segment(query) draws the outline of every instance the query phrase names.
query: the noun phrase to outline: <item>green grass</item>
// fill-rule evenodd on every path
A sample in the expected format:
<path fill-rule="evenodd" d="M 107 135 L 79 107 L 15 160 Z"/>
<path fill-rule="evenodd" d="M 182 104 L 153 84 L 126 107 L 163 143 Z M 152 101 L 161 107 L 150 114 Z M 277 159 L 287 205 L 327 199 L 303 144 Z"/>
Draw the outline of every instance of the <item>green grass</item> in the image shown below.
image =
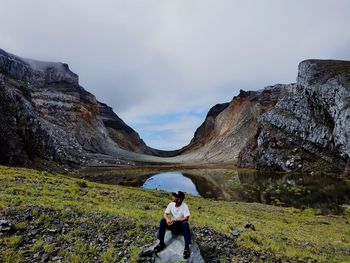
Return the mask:
<path fill-rule="evenodd" d="M 7 249 L 2 252 L 4 259 L 4 263 L 20 263 L 24 262 L 23 256 L 22 255 L 22 251 L 17 250 L 13 249 Z"/>
<path fill-rule="evenodd" d="M 22 231 L 26 229 L 27 227 L 27 222 L 20 222 L 18 223 L 14 226 L 15 230 L 20 231 Z"/>
<path fill-rule="evenodd" d="M 16 248 L 20 242 L 21 241 L 21 237 L 16 235 L 12 235 L 14 236 L 4 237 L 0 239 L 0 244 L 3 245 L 8 246 L 6 247 Z"/>
<path fill-rule="evenodd" d="M 277 255 L 298 258 L 302 259 L 308 257 L 324 262 L 350 262 L 350 235 L 348 221 L 350 221 L 350 213 L 348 209 L 344 216 L 321 216 L 318 210 L 308 209 L 303 211 L 293 208 L 285 208 L 253 203 L 216 201 L 188 195 L 185 202 L 189 205 L 191 212 L 191 225 L 202 227 L 208 226 L 226 234 L 230 234 L 232 229 L 238 229 L 242 235 L 236 240 L 240 246 L 250 248 L 259 251 L 270 251 Z M 84 213 L 98 213 L 131 218 L 138 225 L 157 225 L 171 196 L 166 192 L 119 186 L 111 186 L 90 182 L 61 175 L 22 168 L 16 168 L 0 166 L 0 207 L 38 205 L 63 211 L 78 210 Z M 89 248 L 76 241 L 75 247 L 70 256 L 73 261 L 79 259 L 78 263 L 87 261 Z M 0 242 L 10 244 L 15 250 L 19 239 L 11 240 L 1 237 Z M 53 219 L 41 215 L 36 223 L 43 224 Z M 105 253 L 105 259 L 114 259 L 114 252 L 108 248 Z M 246 230 L 244 227 L 246 223 L 253 223 L 257 231 Z M 45 244 L 33 244 L 33 251 L 44 248 Z M 3 252 L 6 259 L 13 254 L 13 250 L 7 250 Z M 139 249 L 133 246 L 131 255 L 135 258 Z M 101 228 L 108 227 L 101 224 Z M 20 255 L 15 256 L 20 260 Z M 201 210 L 197 209 L 201 205 Z"/>
<path fill-rule="evenodd" d="M 118 255 L 117 257 L 116 252 L 114 246 L 111 244 L 110 244 L 106 251 L 102 254 L 102 262 L 105 263 L 116 262 L 118 258 Z"/>
<path fill-rule="evenodd" d="M 67 256 L 66 254 L 66 258 L 68 258 L 68 261 L 71 262 L 78 263 L 89 262 L 90 246 L 87 245 L 82 242 L 82 240 L 78 239 L 75 242 L 71 252 L 68 252 Z"/>
<path fill-rule="evenodd" d="M 31 248 L 31 251 L 35 253 L 39 251 L 43 248 L 45 242 L 41 239 L 37 239 L 34 243 Z"/>

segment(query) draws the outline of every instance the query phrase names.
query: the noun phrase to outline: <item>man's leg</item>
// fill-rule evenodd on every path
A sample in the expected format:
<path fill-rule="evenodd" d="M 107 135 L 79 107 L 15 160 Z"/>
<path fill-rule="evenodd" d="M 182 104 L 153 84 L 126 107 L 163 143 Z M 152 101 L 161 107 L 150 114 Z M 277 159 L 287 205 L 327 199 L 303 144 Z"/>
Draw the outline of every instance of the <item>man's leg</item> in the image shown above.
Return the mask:
<path fill-rule="evenodd" d="M 185 244 L 185 248 L 188 248 L 191 243 L 191 239 L 190 232 L 189 223 L 185 221 L 184 221 L 182 222 L 181 223 L 181 228 L 183 237 L 184 235 Z"/>
<path fill-rule="evenodd" d="M 181 222 L 174 222 L 170 227 L 172 228 L 167 228 L 172 231 L 173 235 L 178 235 L 182 234 L 182 229 Z"/>
<path fill-rule="evenodd" d="M 160 223 L 158 233 L 158 237 L 157 237 L 160 242 L 160 244 L 164 244 L 164 238 L 166 230 L 167 224 L 165 219 L 163 217 L 160 221 Z"/>
<path fill-rule="evenodd" d="M 182 223 L 181 221 L 181 226 L 182 234 L 184 237 L 185 245 L 184 252 L 183 256 L 185 260 L 186 259 L 190 258 L 190 250 L 189 246 L 191 243 L 191 239 L 189 226 L 188 222 L 184 221 Z"/>
<path fill-rule="evenodd" d="M 166 247 L 165 243 L 164 242 L 164 238 L 167 226 L 166 220 L 164 218 L 160 220 L 160 223 L 158 233 L 159 244 L 154 247 L 154 252 L 156 255 Z"/>

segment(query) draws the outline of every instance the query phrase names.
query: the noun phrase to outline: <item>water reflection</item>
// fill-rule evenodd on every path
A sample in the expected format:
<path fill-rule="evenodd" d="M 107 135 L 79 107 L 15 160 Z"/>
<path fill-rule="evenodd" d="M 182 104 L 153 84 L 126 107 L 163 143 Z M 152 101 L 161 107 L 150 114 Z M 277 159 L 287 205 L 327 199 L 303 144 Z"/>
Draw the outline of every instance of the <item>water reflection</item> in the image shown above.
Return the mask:
<path fill-rule="evenodd" d="M 293 174 L 279 174 L 255 172 L 246 172 L 238 170 L 226 169 L 193 169 L 180 172 L 167 172 L 148 174 L 132 174 L 116 175 L 103 173 L 85 177 L 86 179 L 107 184 L 118 184 L 142 187 L 150 189 L 162 189 L 170 192 L 179 190 L 206 198 L 220 199 L 233 201 L 256 202 L 281 206 L 290 206 L 300 208 L 316 208 L 320 209 L 322 213 L 342 213 L 342 204 L 350 204 L 350 181 L 349 179 L 327 175 Z"/>
<path fill-rule="evenodd" d="M 198 190 L 197 192 L 196 186 L 192 181 L 192 180 L 186 177 L 181 173 L 177 172 L 168 172 L 164 173 L 159 173 L 153 176 L 152 176 L 145 181 L 142 186 L 143 187 L 147 189 L 159 189 L 171 192 L 174 192 L 179 190 L 195 195 L 199 195 Z"/>
<path fill-rule="evenodd" d="M 342 209 L 341 204 L 350 204 L 350 181 L 343 178 L 326 175 L 312 176 L 308 174 L 289 174 L 253 173 L 247 173 L 236 171 L 219 172 L 211 171 L 194 171 L 183 175 L 192 179 L 202 197 L 250 202 L 255 202 L 283 206 L 290 206 L 300 208 L 316 208 L 320 209 L 321 213 L 341 213 Z"/>

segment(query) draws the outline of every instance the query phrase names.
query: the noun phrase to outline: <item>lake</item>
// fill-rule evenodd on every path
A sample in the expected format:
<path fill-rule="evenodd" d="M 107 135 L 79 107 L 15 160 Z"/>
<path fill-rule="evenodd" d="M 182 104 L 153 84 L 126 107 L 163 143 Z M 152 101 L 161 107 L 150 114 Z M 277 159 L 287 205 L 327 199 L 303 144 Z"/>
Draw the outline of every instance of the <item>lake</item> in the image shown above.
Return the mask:
<path fill-rule="evenodd" d="M 121 172 L 114 173 L 113 170 L 97 169 L 83 176 L 85 179 L 106 184 L 114 184 L 141 187 L 148 189 L 156 189 L 171 192 L 180 190 L 190 194 L 213 199 L 232 201 L 255 202 L 281 206 L 294 207 L 303 209 L 310 208 L 315 208 L 320 209 L 321 213 L 331 213 L 338 214 L 342 213 L 344 205 L 350 205 L 350 179 L 346 178 L 329 175 L 293 174 L 286 174 L 255 172 L 236 169 L 193 169 L 178 171 L 143 173 Z"/>

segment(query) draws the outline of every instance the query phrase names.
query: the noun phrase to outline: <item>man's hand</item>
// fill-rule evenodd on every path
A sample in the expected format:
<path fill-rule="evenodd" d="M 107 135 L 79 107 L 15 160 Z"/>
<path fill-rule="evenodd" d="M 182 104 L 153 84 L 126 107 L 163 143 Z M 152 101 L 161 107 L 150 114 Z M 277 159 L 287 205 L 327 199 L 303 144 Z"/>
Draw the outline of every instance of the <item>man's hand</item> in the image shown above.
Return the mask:
<path fill-rule="evenodd" d="M 168 226 L 169 226 L 173 224 L 175 222 L 173 220 L 167 219 L 166 220 Z"/>
<path fill-rule="evenodd" d="M 166 221 L 167 225 L 169 226 L 173 224 L 173 220 L 172 220 L 169 218 L 167 213 L 165 213 L 164 212 L 163 217 Z"/>

